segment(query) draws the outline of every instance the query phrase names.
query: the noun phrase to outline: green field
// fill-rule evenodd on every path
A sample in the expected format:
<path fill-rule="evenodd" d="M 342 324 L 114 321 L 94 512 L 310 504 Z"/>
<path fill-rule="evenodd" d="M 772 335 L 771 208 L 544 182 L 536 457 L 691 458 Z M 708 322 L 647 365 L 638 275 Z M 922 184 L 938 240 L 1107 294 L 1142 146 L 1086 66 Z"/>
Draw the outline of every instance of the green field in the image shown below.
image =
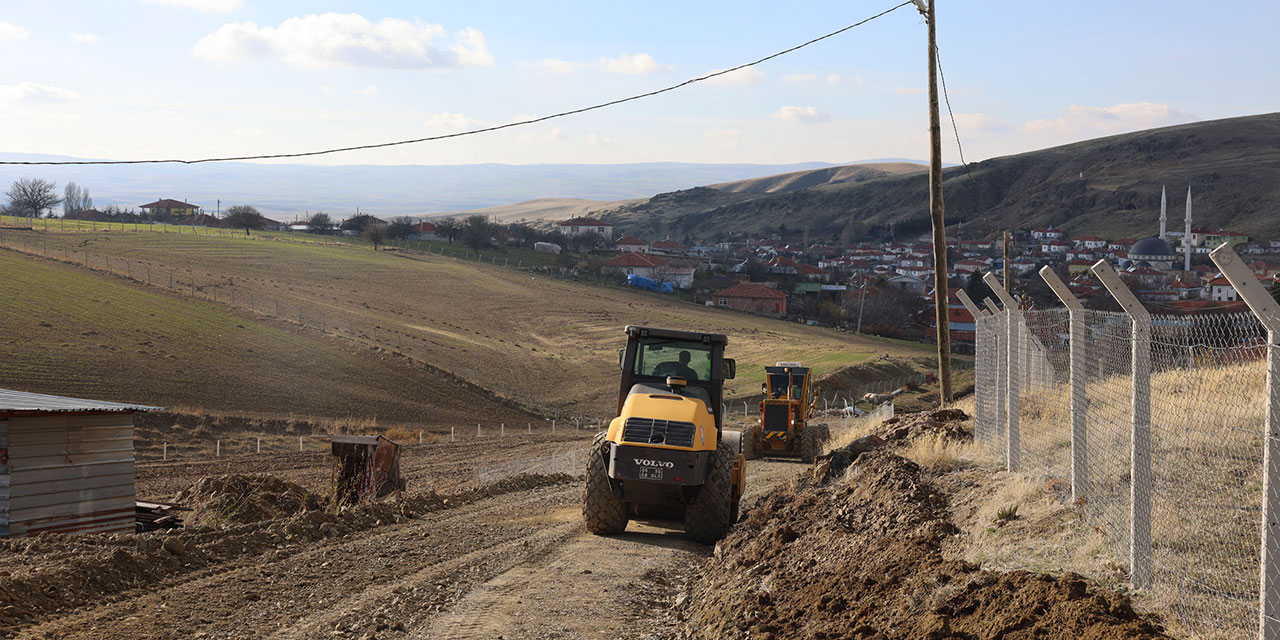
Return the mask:
<path fill-rule="evenodd" d="M 494 392 L 553 412 L 608 415 L 617 394 L 616 352 L 623 342 L 622 326 L 636 324 L 727 333 L 730 337 L 729 355 L 739 360 L 741 375 L 729 385 L 729 395 L 750 395 L 758 389 L 764 365 L 780 360 L 799 360 L 813 366 L 818 375 L 883 354 L 907 358 L 930 357 L 931 346 L 841 333 L 832 330 L 700 306 L 640 292 L 582 284 L 498 266 L 390 248 L 380 251 L 342 244 L 305 244 L 267 241 L 236 235 L 9 231 L 0 232 L 0 244 L 92 266 L 150 282 L 164 290 L 172 280 L 175 292 L 282 318 L 325 329 L 363 343 L 398 350 Z M 275 375 L 275 365 L 254 370 L 254 375 Z"/>
<path fill-rule="evenodd" d="M 372 242 L 361 237 L 336 234 L 313 234 L 301 232 L 251 230 L 247 235 L 244 230 L 160 223 L 124 223 L 40 218 L 36 219 L 4 215 L 0 215 L 0 229 L 29 229 L 42 232 L 75 232 L 110 233 L 115 232 L 180 235 L 207 237 L 248 238 L 298 244 L 335 245 L 373 249 Z M 459 242 L 428 240 L 407 240 L 389 239 L 386 246 L 412 253 L 433 254 L 512 267 L 527 266 L 551 266 L 557 264 L 557 256 L 518 247 L 483 248 L 478 253 Z"/>
<path fill-rule="evenodd" d="M 0 386 L 39 392 L 161 405 L 180 410 L 255 415 L 340 418 L 350 416 L 376 416 L 380 422 L 427 425 L 472 424 L 481 416 L 487 421 L 527 419 L 521 413 L 496 405 L 481 393 L 462 387 L 402 358 L 394 358 L 358 344 L 294 327 L 289 324 L 108 275 L 9 251 L 0 251 L 0 299 L 0 325 L 5 326 L 4 357 L 0 359 Z"/>

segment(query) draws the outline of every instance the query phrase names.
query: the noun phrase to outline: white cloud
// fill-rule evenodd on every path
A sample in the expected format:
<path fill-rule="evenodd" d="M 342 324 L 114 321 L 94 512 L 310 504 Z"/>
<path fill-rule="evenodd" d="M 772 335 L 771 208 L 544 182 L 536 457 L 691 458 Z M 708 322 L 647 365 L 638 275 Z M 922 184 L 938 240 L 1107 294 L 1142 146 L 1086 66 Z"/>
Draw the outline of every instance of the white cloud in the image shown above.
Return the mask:
<path fill-rule="evenodd" d="M 962 133 L 993 133 L 1006 131 L 1010 128 L 1008 124 L 998 118 L 982 113 L 955 113 L 954 117 L 956 126 Z"/>
<path fill-rule="evenodd" d="M 229 23 L 199 40 L 192 51 L 197 58 L 217 61 L 277 58 L 294 65 L 315 68 L 338 67 L 357 67 L 415 69 L 450 69 L 493 65 L 493 61 L 482 32 L 469 28 L 460 30 L 446 47 L 436 43 L 447 35 L 442 25 L 387 18 L 375 24 L 358 14 L 327 13 L 286 19 L 279 27 L 261 27 L 251 22 Z"/>
<path fill-rule="evenodd" d="M 30 32 L 25 28 L 6 21 L 0 21 L 0 40 L 19 40 L 27 38 Z"/>
<path fill-rule="evenodd" d="M 627 54 L 623 53 L 615 58 L 602 57 L 596 62 L 596 67 L 607 72 L 627 74 L 647 74 L 659 72 L 664 69 L 651 55 L 642 53 L 634 54 Z"/>
<path fill-rule="evenodd" d="M 829 122 L 831 119 L 829 115 L 819 110 L 813 106 L 799 107 L 801 106 L 783 106 L 780 110 L 771 116 L 777 119 L 790 122 L 812 123 Z"/>
<path fill-rule="evenodd" d="M 65 89 L 36 83 L 28 81 L 14 85 L 0 85 L 0 103 L 11 104 L 46 104 L 70 102 L 79 99 L 79 95 L 72 91 Z"/>
<path fill-rule="evenodd" d="M 722 75 L 711 78 L 706 81 L 714 84 L 733 85 L 752 84 L 761 82 L 764 78 L 764 74 L 754 67 L 745 67 Z"/>
<path fill-rule="evenodd" d="M 660 64 L 650 55 L 645 53 L 629 54 L 623 53 L 615 57 L 601 57 L 594 62 L 577 62 L 556 58 L 547 58 L 533 63 L 522 63 L 521 66 L 533 68 L 539 72 L 560 75 L 571 73 L 576 70 L 596 70 L 610 73 L 631 74 L 650 74 L 670 69 Z"/>
<path fill-rule="evenodd" d="M 896 95 L 910 95 L 912 96 L 925 95 L 926 89 L 918 87 L 898 87 L 893 90 Z"/>
<path fill-rule="evenodd" d="M 557 127 L 554 127 L 544 132 L 527 131 L 516 136 L 517 141 L 526 144 L 552 144 L 566 141 L 570 138 L 563 130 Z"/>
<path fill-rule="evenodd" d="M 379 92 L 378 86 L 370 84 L 361 89 L 353 91 L 353 95 L 370 96 L 377 95 Z"/>
<path fill-rule="evenodd" d="M 226 13 L 234 11 L 238 9 L 242 6 L 242 0 L 144 0 L 151 4 L 169 6 L 192 9 L 203 12 L 212 13 Z"/>
<path fill-rule="evenodd" d="M 791 74 L 783 76 L 782 80 L 787 82 L 802 83 L 814 82 L 820 80 L 832 85 L 851 84 L 859 86 L 865 84 L 865 79 L 862 75 L 849 76 L 832 73 L 825 76 L 821 76 L 813 73 L 804 73 L 802 74 Z"/>
<path fill-rule="evenodd" d="M 592 133 L 587 136 L 587 142 L 592 146 L 605 148 L 614 146 L 614 140 L 608 137 Z"/>
<path fill-rule="evenodd" d="M 100 42 L 101 38 L 95 34 L 86 32 L 84 33 L 73 32 L 70 36 L 71 41 L 75 43 L 90 44 Z"/>
<path fill-rule="evenodd" d="M 460 113 L 453 113 L 444 112 L 430 115 L 424 123 L 427 128 L 442 133 L 449 133 L 463 131 L 480 127 L 485 123 L 480 120 L 472 118 Z"/>
<path fill-rule="evenodd" d="M 1108 107 L 1094 107 L 1071 104 L 1059 118 L 1030 120 L 1020 128 L 1027 133 L 1042 133 L 1075 136 L 1110 134 L 1191 122 L 1198 119 L 1194 116 L 1169 105 L 1148 102 L 1119 104 Z"/>
<path fill-rule="evenodd" d="M 826 78 L 826 82 L 833 85 L 846 84 L 851 84 L 860 86 L 865 84 L 865 78 L 860 75 L 849 76 L 831 73 Z"/>

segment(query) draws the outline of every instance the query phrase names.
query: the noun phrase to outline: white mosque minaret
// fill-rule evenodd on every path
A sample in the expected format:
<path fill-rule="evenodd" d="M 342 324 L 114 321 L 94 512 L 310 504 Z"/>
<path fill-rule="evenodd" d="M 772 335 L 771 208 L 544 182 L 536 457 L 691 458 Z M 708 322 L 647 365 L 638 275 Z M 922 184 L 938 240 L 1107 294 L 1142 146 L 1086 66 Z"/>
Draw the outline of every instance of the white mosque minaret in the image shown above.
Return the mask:
<path fill-rule="evenodd" d="M 1185 229 L 1183 239 L 1184 267 L 1184 271 L 1190 271 L 1191 267 L 1191 260 L 1192 246 L 1191 242 L 1192 230 L 1192 214 L 1191 187 L 1188 186 L 1186 202 L 1185 223 Z"/>
<path fill-rule="evenodd" d="M 1166 240 L 1166 225 L 1167 221 L 1166 208 L 1166 191 L 1164 186 L 1162 186 L 1161 202 L 1160 207 L 1160 226 L 1159 239 Z"/>

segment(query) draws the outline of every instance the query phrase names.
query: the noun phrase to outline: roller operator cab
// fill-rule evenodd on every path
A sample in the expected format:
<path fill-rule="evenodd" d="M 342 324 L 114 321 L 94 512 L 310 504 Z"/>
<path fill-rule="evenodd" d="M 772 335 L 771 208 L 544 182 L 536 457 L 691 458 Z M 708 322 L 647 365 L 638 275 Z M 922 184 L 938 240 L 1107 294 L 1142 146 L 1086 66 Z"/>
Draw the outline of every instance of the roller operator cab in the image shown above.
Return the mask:
<path fill-rule="evenodd" d="M 804 462 L 812 462 L 818 456 L 829 435 L 826 425 L 811 423 L 816 407 L 816 390 L 811 387 L 811 370 L 798 362 L 779 362 L 774 366 L 765 367 L 765 381 L 761 386 L 763 398 L 760 404 L 761 417 L 759 424 L 749 426 L 743 433 L 743 448 L 748 459 L 763 455 L 799 455 Z"/>
<path fill-rule="evenodd" d="M 621 371 L 617 416 L 606 431 L 598 434 L 590 452 L 583 511 L 588 529 L 597 534 L 621 533 L 632 518 L 684 520 L 687 537 L 709 545 L 724 536 L 737 518 L 744 477 L 739 433 L 723 431 L 722 400 L 724 380 L 734 378 L 735 361 L 723 357 L 727 341 L 726 335 L 626 326 L 626 347 L 618 352 Z"/>

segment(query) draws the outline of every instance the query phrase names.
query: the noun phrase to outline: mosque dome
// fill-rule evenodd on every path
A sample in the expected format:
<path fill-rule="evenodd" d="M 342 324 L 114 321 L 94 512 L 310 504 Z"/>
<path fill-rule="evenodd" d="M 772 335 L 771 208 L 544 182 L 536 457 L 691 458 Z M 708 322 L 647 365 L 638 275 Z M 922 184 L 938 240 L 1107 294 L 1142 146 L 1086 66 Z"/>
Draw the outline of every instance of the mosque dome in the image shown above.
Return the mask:
<path fill-rule="evenodd" d="M 1176 254 L 1170 245 L 1165 241 L 1157 237 L 1152 236 L 1140 239 L 1132 246 L 1128 253 L 1131 257 L 1136 256 L 1175 256 Z"/>

